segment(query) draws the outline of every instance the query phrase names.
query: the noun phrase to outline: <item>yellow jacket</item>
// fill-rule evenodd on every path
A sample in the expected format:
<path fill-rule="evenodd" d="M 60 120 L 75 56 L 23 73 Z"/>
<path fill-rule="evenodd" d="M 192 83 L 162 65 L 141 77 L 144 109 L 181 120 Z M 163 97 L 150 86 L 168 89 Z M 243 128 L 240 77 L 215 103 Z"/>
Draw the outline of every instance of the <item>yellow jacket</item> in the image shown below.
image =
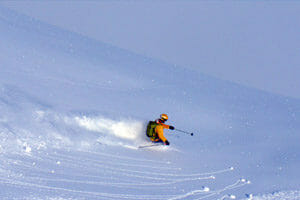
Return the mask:
<path fill-rule="evenodd" d="M 163 140 L 161 141 L 166 142 L 167 139 L 164 136 L 163 129 L 169 129 L 170 127 L 170 126 L 160 122 L 157 119 L 156 121 L 158 124 L 155 129 L 155 133 L 157 134 L 158 138 L 151 138 L 152 141 L 156 141 L 156 142 L 160 140 Z"/>

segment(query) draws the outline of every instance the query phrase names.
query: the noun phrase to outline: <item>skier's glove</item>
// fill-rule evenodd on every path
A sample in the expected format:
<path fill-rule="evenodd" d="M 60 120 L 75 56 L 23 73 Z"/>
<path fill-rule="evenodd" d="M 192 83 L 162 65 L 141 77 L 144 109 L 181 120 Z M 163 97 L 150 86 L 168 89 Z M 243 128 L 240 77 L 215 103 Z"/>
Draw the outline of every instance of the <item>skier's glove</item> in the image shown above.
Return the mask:
<path fill-rule="evenodd" d="M 168 140 L 166 140 L 165 143 L 165 145 L 169 145 L 170 144 Z"/>
<path fill-rule="evenodd" d="M 172 130 L 176 129 L 172 126 L 169 126 L 170 131 L 171 130 Z"/>

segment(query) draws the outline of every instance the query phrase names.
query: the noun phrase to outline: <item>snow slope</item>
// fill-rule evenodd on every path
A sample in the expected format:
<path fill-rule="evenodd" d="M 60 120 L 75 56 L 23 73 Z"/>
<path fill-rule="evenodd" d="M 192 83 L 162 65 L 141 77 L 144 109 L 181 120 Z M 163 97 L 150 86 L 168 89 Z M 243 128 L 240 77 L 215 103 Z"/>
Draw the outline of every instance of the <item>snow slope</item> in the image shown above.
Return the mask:
<path fill-rule="evenodd" d="M 0 153 L 0 164 L 0 199 L 216 199 L 245 198 L 245 194 L 254 194 L 254 199 L 273 199 L 279 194 L 282 198 L 299 199 L 300 175 L 298 171 L 300 163 L 299 133 L 300 127 L 299 118 L 300 104 L 299 100 L 266 93 L 209 77 L 187 69 L 135 54 L 35 20 L 0 6 Z M 193 137 L 177 132 L 166 131 L 166 136 L 171 144 L 170 148 L 164 146 L 138 149 L 137 146 L 150 144 L 144 134 L 146 122 L 155 118 L 161 113 L 168 113 L 170 118 L 169 123 L 180 129 L 195 132 Z"/>

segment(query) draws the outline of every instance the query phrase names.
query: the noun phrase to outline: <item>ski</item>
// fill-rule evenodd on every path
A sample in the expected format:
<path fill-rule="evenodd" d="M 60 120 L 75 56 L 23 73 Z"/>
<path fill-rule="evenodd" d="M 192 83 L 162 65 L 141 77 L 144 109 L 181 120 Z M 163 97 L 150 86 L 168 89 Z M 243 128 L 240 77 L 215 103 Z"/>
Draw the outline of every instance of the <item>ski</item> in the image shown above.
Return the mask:
<path fill-rule="evenodd" d="M 150 145 L 138 146 L 139 149 L 144 148 L 146 148 L 156 146 L 161 146 L 163 144 L 152 144 Z"/>

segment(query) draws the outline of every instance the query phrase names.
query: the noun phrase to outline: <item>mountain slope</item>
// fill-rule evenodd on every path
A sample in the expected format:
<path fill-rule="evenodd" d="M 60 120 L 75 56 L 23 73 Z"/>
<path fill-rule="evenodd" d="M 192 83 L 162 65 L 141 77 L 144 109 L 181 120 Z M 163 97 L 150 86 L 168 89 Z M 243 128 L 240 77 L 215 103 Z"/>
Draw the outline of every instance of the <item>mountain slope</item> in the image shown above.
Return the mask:
<path fill-rule="evenodd" d="M 4 7 L 0 7 L 0 92 L 0 113 L 1 187 L 0 196 L 4 199 L 218 199 L 234 198 L 227 194 L 233 194 L 242 199 L 246 193 L 258 194 L 284 190 L 297 190 L 299 186 L 299 149 L 298 145 L 300 125 L 299 121 L 300 102 L 296 99 L 282 97 L 211 78 L 187 69 L 140 56 L 43 23 L 14 12 Z M 146 122 L 156 117 L 163 112 L 168 113 L 170 117 L 169 123 L 178 128 L 195 132 L 193 137 L 176 132 L 166 131 L 166 136 L 171 143 L 170 147 L 156 147 L 137 149 L 139 145 L 150 144 L 144 134 Z"/>

